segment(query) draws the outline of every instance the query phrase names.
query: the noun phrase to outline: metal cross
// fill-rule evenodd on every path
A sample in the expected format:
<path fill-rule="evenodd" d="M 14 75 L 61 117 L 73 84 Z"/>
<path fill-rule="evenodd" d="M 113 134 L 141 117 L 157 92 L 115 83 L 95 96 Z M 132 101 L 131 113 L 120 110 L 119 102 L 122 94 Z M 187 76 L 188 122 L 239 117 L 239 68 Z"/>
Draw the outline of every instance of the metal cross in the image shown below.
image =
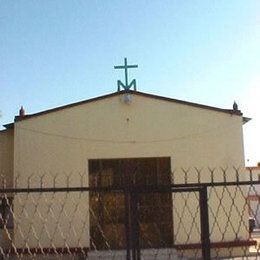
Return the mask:
<path fill-rule="evenodd" d="M 136 90 L 136 81 L 134 78 L 129 85 L 128 83 L 128 73 L 127 69 L 132 68 L 136 68 L 139 66 L 137 65 L 127 65 L 127 58 L 124 58 L 124 65 L 118 66 L 114 66 L 114 69 L 124 69 L 125 71 L 125 84 L 124 84 L 119 80 L 117 81 L 118 91 L 120 91 L 120 87 L 123 87 L 126 91 L 130 89 L 133 85 L 135 92 Z"/>

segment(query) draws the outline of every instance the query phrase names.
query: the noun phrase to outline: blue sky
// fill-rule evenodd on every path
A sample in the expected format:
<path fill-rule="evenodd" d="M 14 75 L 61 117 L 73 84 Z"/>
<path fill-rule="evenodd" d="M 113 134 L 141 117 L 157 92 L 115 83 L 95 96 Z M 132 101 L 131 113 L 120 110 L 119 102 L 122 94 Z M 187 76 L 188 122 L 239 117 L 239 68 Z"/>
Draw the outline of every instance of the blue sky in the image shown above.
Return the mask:
<path fill-rule="evenodd" d="M 245 153 L 250 165 L 260 161 L 260 118 L 259 113 L 260 87 L 260 0 L 244 0 L 158 1 L 85 1 L 58 1 L 52 0 L 36 1 L 26 0 L 8 1 L 0 0 L 0 108 L 1 112 L 0 125 L 11 122 L 22 104 L 28 113 L 32 113 L 116 91 L 116 81 L 123 78 L 122 72 L 113 70 L 113 65 L 121 65 L 125 56 L 130 63 L 138 64 L 139 68 L 130 72 L 130 76 L 137 79 L 137 87 L 139 91 L 230 109 L 235 99 L 244 115 L 254 119 L 244 127 Z"/>

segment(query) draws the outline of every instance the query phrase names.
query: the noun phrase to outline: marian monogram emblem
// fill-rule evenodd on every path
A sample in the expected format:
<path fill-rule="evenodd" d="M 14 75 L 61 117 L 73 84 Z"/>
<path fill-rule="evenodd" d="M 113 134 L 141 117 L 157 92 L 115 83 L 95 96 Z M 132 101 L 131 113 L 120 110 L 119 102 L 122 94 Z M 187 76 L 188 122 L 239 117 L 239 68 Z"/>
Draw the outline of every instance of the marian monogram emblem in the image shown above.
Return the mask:
<path fill-rule="evenodd" d="M 133 85 L 133 87 L 136 92 L 136 81 L 134 78 L 130 83 L 129 85 L 128 80 L 128 71 L 126 71 L 130 68 L 136 68 L 139 66 L 137 65 L 127 65 L 127 58 L 124 58 L 124 65 L 118 66 L 114 66 L 115 69 L 124 69 L 125 71 L 125 84 L 123 84 L 119 79 L 117 82 L 118 91 L 120 91 L 121 86 L 124 90 L 128 91 Z"/>

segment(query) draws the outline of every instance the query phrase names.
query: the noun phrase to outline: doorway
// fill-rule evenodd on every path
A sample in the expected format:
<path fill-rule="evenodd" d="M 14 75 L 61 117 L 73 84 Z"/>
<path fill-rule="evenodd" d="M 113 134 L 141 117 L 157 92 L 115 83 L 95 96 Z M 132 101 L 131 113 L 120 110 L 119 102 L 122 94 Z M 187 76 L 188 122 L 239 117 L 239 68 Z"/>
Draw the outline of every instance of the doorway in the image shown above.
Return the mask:
<path fill-rule="evenodd" d="M 112 159 L 99 159 L 89 160 L 89 181 L 90 187 L 118 186 L 131 185 L 167 185 L 171 184 L 171 169 L 169 157 L 151 158 Z M 91 247 L 99 250 L 106 249 L 122 249 L 126 247 L 125 216 L 125 197 L 123 192 L 105 192 L 90 192 L 90 227 Z M 173 225 L 172 202 L 172 194 L 170 193 L 144 193 L 139 196 L 138 207 L 139 215 L 140 237 L 140 244 L 141 248 L 158 248 L 171 247 L 173 243 Z"/>

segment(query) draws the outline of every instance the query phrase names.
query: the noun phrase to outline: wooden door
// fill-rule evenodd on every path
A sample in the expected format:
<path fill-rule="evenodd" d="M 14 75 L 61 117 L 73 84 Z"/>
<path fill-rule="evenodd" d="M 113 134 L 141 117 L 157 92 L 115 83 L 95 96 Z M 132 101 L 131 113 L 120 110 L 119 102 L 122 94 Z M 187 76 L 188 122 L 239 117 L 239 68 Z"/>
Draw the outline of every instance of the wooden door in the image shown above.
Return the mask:
<path fill-rule="evenodd" d="M 145 158 L 123 159 L 112 159 L 90 160 L 89 165 L 90 187 L 96 187 L 104 186 L 143 185 L 171 184 L 170 158 L 165 158 Z M 123 193 L 96 193 L 92 192 L 90 195 L 90 226 L 91 244 L 92 248 L 101 249 L 120 249 L 126 247 L 125 224 L 125 198 Z M 172 209 L 172 197 L 171 193 L 148 193 L 144 194 L 140 194 L 138 206 L 139 214 L 140 236 L 140 244 L 142 248 L 154 248 L 169 247 L 172 245 L 173 231 L 172 222 L 173 218 Z"/>

